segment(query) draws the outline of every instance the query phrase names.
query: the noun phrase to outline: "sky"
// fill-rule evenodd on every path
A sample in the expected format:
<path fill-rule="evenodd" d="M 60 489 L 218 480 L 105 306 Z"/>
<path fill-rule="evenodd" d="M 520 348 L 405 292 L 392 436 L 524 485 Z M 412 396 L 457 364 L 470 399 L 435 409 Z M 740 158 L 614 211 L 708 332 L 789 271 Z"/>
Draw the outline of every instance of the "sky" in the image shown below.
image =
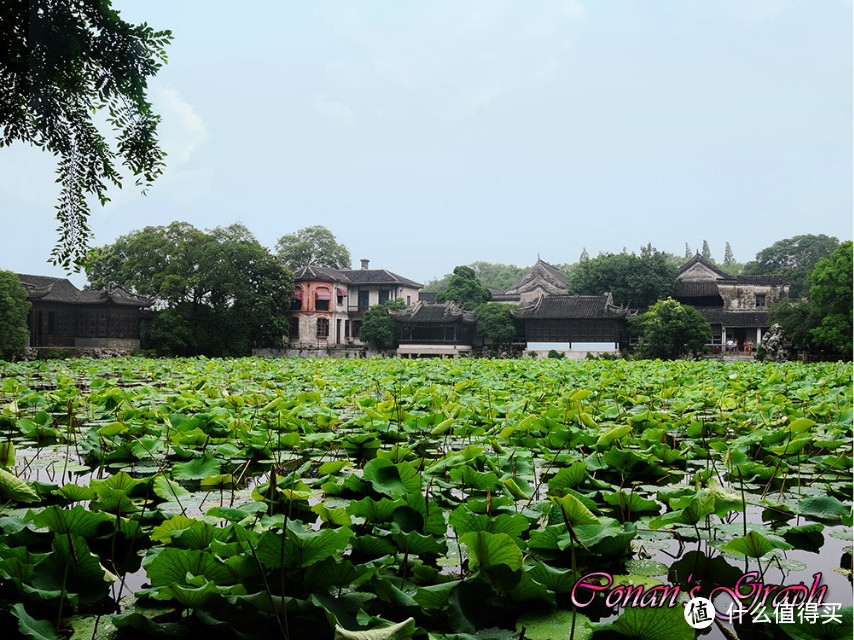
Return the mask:
<path fill-rule="evenodd" d="M 678 255 L 701 249 L 704 239 L 719 262 L 729 241 L 737 261 L 746 262 L 777 240 L 808 233 L 852 239 L 852 0 L 567 0 L 259 1 L 244 5 L 208 0 L 112 0 L 125 20 L 173 31 L 168 63 L 149 83 L 149 96 L 161 117 L 160 140 L 168 155 L 165 173 L 144 196 L 127 181 L 104 208 L 92 201 L 92 246 L 102 246 L 136 229 L 182 220 L 204 229 L 241 222 L 271 251 L 280 237 L 311 225 L 324 225 L 359 258 L 425 284 L 457 266 L 480 260 L 527 266 L 540 257 L 551 263 L 574 263 L 581 253 L 636 251 L 647 243 Z M 55 157 L 22 144 L 0 149 L 0 268 L 23 273 L 64 276 L 47 261 L 56 239 Z M 71 280 L 82 287 L 86 277 L 77 273 Z"/>

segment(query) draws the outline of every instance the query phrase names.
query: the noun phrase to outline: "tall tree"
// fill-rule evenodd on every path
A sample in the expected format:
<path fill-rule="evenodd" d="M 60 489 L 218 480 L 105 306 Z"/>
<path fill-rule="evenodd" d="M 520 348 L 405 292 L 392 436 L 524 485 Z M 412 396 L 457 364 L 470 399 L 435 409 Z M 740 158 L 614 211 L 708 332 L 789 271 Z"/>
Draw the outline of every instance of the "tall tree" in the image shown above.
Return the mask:
<path fill-rule="evenodd" d="M 475 273 L 482 284 L 486 287 L 491 287 L 504 291 L 516 282 L 527 272 L 528 268 L 500 263 L 493 263 L 482 261 L 476 261 L 468 265 Z M 447 274 L 441 278 L 430 281 L 424 287 L 424 291 L 440 291 L 446 289 L 453 275 Z"/>
<path fill-rule="evenodd" d="M 500 303 L 486 303 L 476 307 L 476 328 L 479 335 L 492 341 L 492 345 L 509 345 L 517 335 L 517 328 L 516 323 L 510 312 L 513 307 Z"/>
<path fill-rule="evenodd" d="M 579 262 L 584 262 L 589 260 L 590 259 L 589 254 L 586 249 L 586 247 L 584 247 L 582 252 L 579 258 Z"/>
<path fill-rule="evenodd" d="M 145 191 L 162 172 L 164 154 L 158 145 L 156 129 L 160 118 L 152 110 L 146 94 L 148 78 L 156 74 L 166 58 L 165 50 L 172 33 L 125 22 L 107 0 L 4 0 L 0 16 L 0 147 L 20 140 L 59 156 L 58 181 L 62 186 L 57 211 L 60 238 L 51 255 L 51 261 L 68 269 L 82 265 L 91 235 L 88 223 L 89 209 L 85 197 L 91 193 L 104 205 L 109 184 L 120 186 L 120 175 L 115 163 L 117 157 L 136 178 L 136 184 Z M 106 109 L 116 140 L 114 149 L 93 121 L 94 113 Z"/>
<path fill-rule="evenodd" d="M 811 276 L 812 284 L 810 291 L 810 301 L 814 305 L 821 320 L 819 325 L 812 330 L 813 338 L 817 344 L 833 351 L 850 355 L 852 351 L 852 309 L 854 305 L 852 274 L 854 267 L 852 260 L 852 241 L 845 241 L 830 256 L 819 260 Z"/>
<path fill-rule="evenodd" d="M 723 263 L 724 265 L 729 266 L 735 264 L 735 261 L 731 246 L 729 242 L 726 242 L 725 247 L 725 253 Z"/>
<path fill-rule="evenodd" d="M 472 268 L 464 266 L 456 266 L 447 288 L 436 295 L 436 302 L 454 301 L 467 309 L 473 309 L 477 306 L 488 301 L 491 297 L 490 291 L 483 286 Z"/>
<path fill-rule="evenodd" d="M 693 257 L 693 254 L 688 243 L 686 241 L 685 250 L 685 258 L 689 259 Z"/>
<path fill-rule="evenodd" d="M 703 316 L 693 308 L 669 298 L 660 301 L 650 307 L 647 313 L 630 319 L 630 325 L 633 332 L 639 332 L 643 337 L 644 343 L 640 351 L 644 357 L 663 359 L 672 359 L 687 355 L 701 353 L 711 336 L 710 326 Z"/>
<path fill-rule="evenodd" d="M 617 304 L 639 307 L 647 307 L 673 293 L 678 269 L 669 255 L 656 249 L 649 244 L 642 248 L 640 257 L 634 254 L 602 254 L 588 261 L 577 263 L 569 278 L 568 289 L 570 293 L 593 295 L 611 292 Z"/>
<path fill-rule="evenodd" d="M 389 316 L 389 309 L 401 309 L 406 308 L 406 304 L 400 299 L 394 299 L 380 305 L 375 305 L 369 308 L 365 313 L 361 330 L 360 338 L 363 342 L 374 345 L 378 349 L 384 349 L 394 346 L 399 337 L 398 328 L 394 320 Z"/>
<path fill-rule="evenodd" d="M 703 242 L 701 254 L 704 259 L 710 260 L 712 259 L 711 252 L 707 241 L 704 238 Z"/>
<path fill-rule="evenodd" d="M 295 271 L 302 267 L 311 265 L 339 269 L 351 269 L 351 259 L 349 251 L 346 246 L 337 242 L 334 235 L 325 227 L 321 225 L 316 225 L 300 229 L 297 233 L 284 236 L 279 239 L 276 246 L 277 255 L 282 264 Z"/>
<path fill-rule="evenodd" d="M 136 293 L 157 299 L 164 308 L 148 332 L 162 352 L 174 355 L 247 355 L 254 346 L 280 345 L 283 334 L 287 334 L 287 315 L 293 290 L 293 276 L 241 225 L 232 225 L 205 233 L 184 222 L 174 222 L 167 227 L 149 227 L 118 238 L 115 244 L 92 250 L 87 271 L 91 286 L 96 287 L 115 282 Z"/>
<path fill-rule="evenodd" d="M 26 291 L 15 274 L 8 271 L 0 271 L 0 360 L 11 360 L 21 357 L 25 354 L 28 336 L 27 315 L 31 305 L 27 298 Z"/>
<path fill-rule="evenodd" d="M 839 245 L 839 239 L 823 235 L 801 235 L 778 241 L 756 254 L 756 260 L 746 263 L 743 273 L 749 275 L 781 274 L 786 276 L 790 285 L 789 297 L 793 298 L 808 297 L 811 285 L 811 274 L 820 259 L 831 255 Z"/>

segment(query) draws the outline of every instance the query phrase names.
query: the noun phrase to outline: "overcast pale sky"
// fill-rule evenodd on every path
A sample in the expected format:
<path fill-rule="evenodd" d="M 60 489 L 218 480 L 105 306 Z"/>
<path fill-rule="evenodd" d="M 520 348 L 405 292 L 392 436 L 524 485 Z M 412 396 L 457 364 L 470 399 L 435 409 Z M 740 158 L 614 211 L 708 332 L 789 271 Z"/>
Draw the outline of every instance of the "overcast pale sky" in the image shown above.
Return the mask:
<path fill-rule="evenodd" d="M 716 260 L 730 241 L 737 261 L 746 261 L 777 240 L 809 232 L 852 238 L 852 0 L 629 0 L 261 1 L 244 6 L 209 0 L 112 0 L 125 19 L 174 31 L 168 63 L 150 84 L 150 96 L 163 119 L 160 137 L 168 155 L 166 172 L 145 197 L 128 185 L 104 208 L 93 202 L 91 224 L 97 247 L 135 229 L 183 219 L 202 229 L 242 222 L 271 250 L 279 237 L 309 225 L 324 224 L 350 249 L 352 257 L 424 282 L 474 260 L 531 265 L 538 255 L 552 263 L 575 262 L 581 252 L 636 250 L 645 242 L 679 255 L 707 240 Z M 55 158 L 22 145 L 0 149 L 1 268 L 46 275 L 63 274 L 46 263 L 55 240 Z"/>

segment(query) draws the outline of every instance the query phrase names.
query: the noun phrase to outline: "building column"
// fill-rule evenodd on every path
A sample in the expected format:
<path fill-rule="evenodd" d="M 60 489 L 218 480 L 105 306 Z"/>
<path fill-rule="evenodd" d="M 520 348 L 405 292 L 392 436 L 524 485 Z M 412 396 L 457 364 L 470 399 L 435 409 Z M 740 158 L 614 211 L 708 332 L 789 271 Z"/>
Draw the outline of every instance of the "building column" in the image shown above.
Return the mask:
<path fill-rule="evenodd" d="M 761 342 L 762 334 L 762 332 L 761 327 L 757 327 L 756 330 L 756 339 L 755 344 L 757 348 Z"/>

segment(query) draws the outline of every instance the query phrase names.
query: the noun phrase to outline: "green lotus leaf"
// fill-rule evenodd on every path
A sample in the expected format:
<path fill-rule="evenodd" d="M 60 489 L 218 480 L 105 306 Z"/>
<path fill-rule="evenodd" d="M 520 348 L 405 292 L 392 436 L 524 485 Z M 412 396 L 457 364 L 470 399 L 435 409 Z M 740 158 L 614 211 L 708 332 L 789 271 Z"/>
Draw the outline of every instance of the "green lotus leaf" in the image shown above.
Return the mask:
<path fill-rule="evenodd" d="M 185 528 L 172 530 L 169 534 L 173 545 L 180 548 L 203 550 L 208 549 L 214 540 L 223 542 L 230 538 L 232 529 L 230 526 L 224 528 L 215 526 L 202 521 L 192 523 L 189 527 Z"/>
<path fill-rule="evenodd" d="M 69 483 L 60 488 L 53 491 L 54 495 L 60 496 L 71 502 L 75 502 L 90 501 L 96 499 L 96 493 L 91 487 Z"/>
<path fill-rule="evenodd" d="M 160 542 L 167 543 L 171 541 L 171 534 L 177 531 L 189 528 L 197 520 L 180 514 L 168 519 L 153 528 L 150 538 L 153 542 Z"/>
<path fill-rule="evenodd" d="M 212 455 L 206 453 L 201 456 L 184 463 L 175 463 L 172 468 L 172 474 L 173 478 L 184 480 L 202 480 L 208 477 L 217 475 L 220 471 L 220 465 Z"/>
<path fill-rule="evenodd" d="M 43 510 L 33 517 L 32 522 L 39 527 L 45 527 L 54 533 L 61 534 L 72 533 L 86 538 L 90 538 L 100 534 L 112 531 L 112 519 L 104 514 L 90 511 L 78 505 L 70 509 L 63 509 L 56 506 L 52 506 Z"/>
<path fill-rule="evenodd" d="M 831 496 L 811 496 L 803 499 L 798 503 L 798 512 L 802 514 L 828 520 L 836 520 L 851 514 L 851 506 L 846 505 L 835 498 Z"/>
<path fill-rule="evenodd" d="M 570 494 L 559 497 L 550 497 L 551 502 L 559 508 L 566 523 L 573 526 L 591 524 L 600 524 L 600 520 L 576 497 Z"/>
<path fill-rule="evenodd" d="M 548 487 L 550 492 L 560 489 L 575 488 L 583 482 L 587 474 L 586 472 L 587 466 L 583 461 L 577 461 L 569 467 L 560 468 L 555 476 L 548 481 Z"/>
<path fill-rule="evenodd" d="M 10 611 L 18 620 L 18 631 L 25 637 L 32 638 L 35 640 L 59 640 L 55 627 L 50 621 L 44 620 L 38 620 L 29 615 L 26 611 L 22 603 L 16 603 L 11 606 Z"/>
<path fill-rule="evenodd" d="M 332 509 L 327 508 L 323 503 L 319 503 L 311 507 L 311 511 L 317 514 L 323 522 L 333 524 L 339 526 L 352 526 L 352 520 L 345 507 L 339 507 Z"/>
<path fill-rule="evenodd" d="M 473 513 L 467 506 L 459 506 L 449 514 L 448 521 L 458 535 L 472 531 L 486 531 L 492 533 L 505 533 L 513 537 L 518 537 L 529 528 L 530 523 L 526 517 L 520 514 L 500 514 L 496 516 L 491 516 L 487 514 Z"/>
<path fill-rule="evenodd" d="M 621 426 L 613 427 L 600 435 L 595 444 L 601 447 L 606 447 L 616 440 L 619 440 L 632 432 L 633 428 L 632 425 L 623 425 Z"/>
<path fill-rule="evenodd" d="M 203 577 L 217 585 L 225 585 L 234 583 L 234 579 L 227 567 L 207 551 L 166 547 L 147 563 L 146 568 L 147 575 L 153 587 L 164 587 L 171 584 L 182 585 L 191 584 L 187 581 L 193 577 Z"/>
<path fill-rule="evenodd" d="M 27 483 L 10 473 L 4 469 L 0 468 L 0 495 L 5 499 L 10 499 L 19 502 L 31 503 L 40 502 L 41 498 L 33 491 Z"/>
<path fill-rule="evenodd" d="M 321 476 L 326 475 L 336 475 L 343 469 L 349 466 L 352 466 L 352 462 L 348 460 L 338 460 L 324 463 L 318 468 L 318 472 Z"/>
<path fill-rule="evenodd" d="M 387 498 L 383 498 L 377 501 L 370 497 L 366 497 L 360 500 L 351 502 L 347 508 L 348 513 L 352 516 L 365 518 L 368 523 L 382 523 L 391 521 L 394 511 L 403 503 L 398 499 L 394 500 Z"/>
<path fill-rule="evenodd" d="M 13 442 L 4 442 L 0 444 L 0 466 L 9 467 L 15 467 L 15 447 Z"/>
<path fill-rule="evenodd" d="M 445 609 L 448 605 L 450 593 L 460 582 L 455 580 L 447 582 L 418 588 L 413 598 L 419 606 L 426 610 L 440 610 Z"/>
<path fill-rule="evenodd" d="M 854 636 L 854 607 L 848 606 L 837 610 L 835 613 L 838 618 L 831 621 L 824 608 L 819 608 L 819 614 L 815 622 L 799 621 L 796 615 L 794 623 L 779 624 L 778 628 L 783 630 L 792 640 L 848 640 Z M 773 613 L 770 618 L 773 620 Z"/>
<path fill-rule="evenodd" d="M 444 554 L 447 550 L 447 546 L 444 540 L 439 540 L 435 537 L 431 535 L 423 535 L 414 530 L 406 533 L 392 533 L 391 538 L 394 543 L 401 551 L 416 555 L 425 554 Z"/>
<path fill-rule="evenodd" d="M 661 510 L 661 506 L 658 502 L 643 497 L 637 493 L 631 493 L 623 491 L 604 493 L 602 495 L 604 501 L 609 504 L 618 507 L 627 514 L 657 512 Z"/>
<path fill-rule="evenodd" d="M 170 501 L 182 499 L 191 496 L 190 492 L 178 483 L 162 475 L 158 475 L 153 479 L 152 489 L 155 495 L 163 500 Z"/>
<path fill-rule="evenodd" d="M 563 640 L 569 638 L 573 622 L 573 614 L 571 610 L 558 609 L 552 611 L 522 614 L 517 618 L 516 629 L 520 638 L 524 628 L 524 637 L 529 640 Z M 594 629 L 589 619 L 582 614 L 575 612 L 575 627 L 574 636 L 575 640 L 589 640 L 593 637 Z"/>
<path fill-rule="evenodd" d="M 694 640 L 695 632 L 685 620 L 683 607 L 678 606 L 672 607 L 627 607 L 620 617 L 610 623 L 600 624 L 595 627 L 604 630 L 610 630 L 634 640 Z"/>
<path fill-rule="evenodd" d="M 460 483 L 466 491 L 472 489 L 480 491 L 485 491 L 489 489 L 493 491 L 501 485 L 498 476 L 493 472 L 480 472 L 467 465 L 461 465 L 452 469 L 449 473 L 450 477 Z"/>
<path fill-rule="evenodd" d="M 237 478 L 232 474 L 217 474 L 206 477 L 202 480 L 199 487 L 203 490 L 212 490 L 233 489 L 237 484 Z"/>
<path fill-rule="evenodd" d="M 409 640 L 415 634 L 416 626 L 414 618 L 410 618 L 401 622 L 390 626 L 363 631 L 350 631 L 336 625 L 335 630 L 335 640 Z"/>
<path fill-rule="evenodd" d="M 421 488 L 421 474 L 409 463 L 404 461 L 396 464 L 386 459 L 375 458 L 365 465 L 363 476 L 365 480 L 371 483 L 376 492 L 395 497 L 401 497 L 410 492 L 417 491 Z"/>
<path fill-rule="evenodd" d="M 756 531 L 749 531 L 746 535 L 732 540 L 720 547 L 723 550 L 728 551 L 755 558 L 760 558 L 775 549 L 792 549 L 792 546 L 781 539 L 774 539 L 777 537 L 767 537 Z"/>
<path fill-rule="evenodd" d="M 344 549 L 354 534 L 349 528 L 343 527 L 335 530 L 325 529 L 318 531 L 306 531 L 298 524 L 289 519 L 284 532 L 278 531 L 266 531 L 259 540 L 257 546 L 257 554 L 262 565 L 268 568 L 293 568 L 306 567 L 335 555 Z"/>
<path fill-rule="evenodd" d="M 102 565 L 98 556 L 91 552 L 84 538 L 75 534 L 64 534 L 54 538 L 51 555 L 33 569 L 32 583 L 37 589 L 56 591 L 65 588 L 67 592 L 76 594 L 80 602 L 91 603 L 100 601 L 109 591 L 110 585 L 118 579 Z M 63 576 L 67 577 L 63 585 Z"/>

